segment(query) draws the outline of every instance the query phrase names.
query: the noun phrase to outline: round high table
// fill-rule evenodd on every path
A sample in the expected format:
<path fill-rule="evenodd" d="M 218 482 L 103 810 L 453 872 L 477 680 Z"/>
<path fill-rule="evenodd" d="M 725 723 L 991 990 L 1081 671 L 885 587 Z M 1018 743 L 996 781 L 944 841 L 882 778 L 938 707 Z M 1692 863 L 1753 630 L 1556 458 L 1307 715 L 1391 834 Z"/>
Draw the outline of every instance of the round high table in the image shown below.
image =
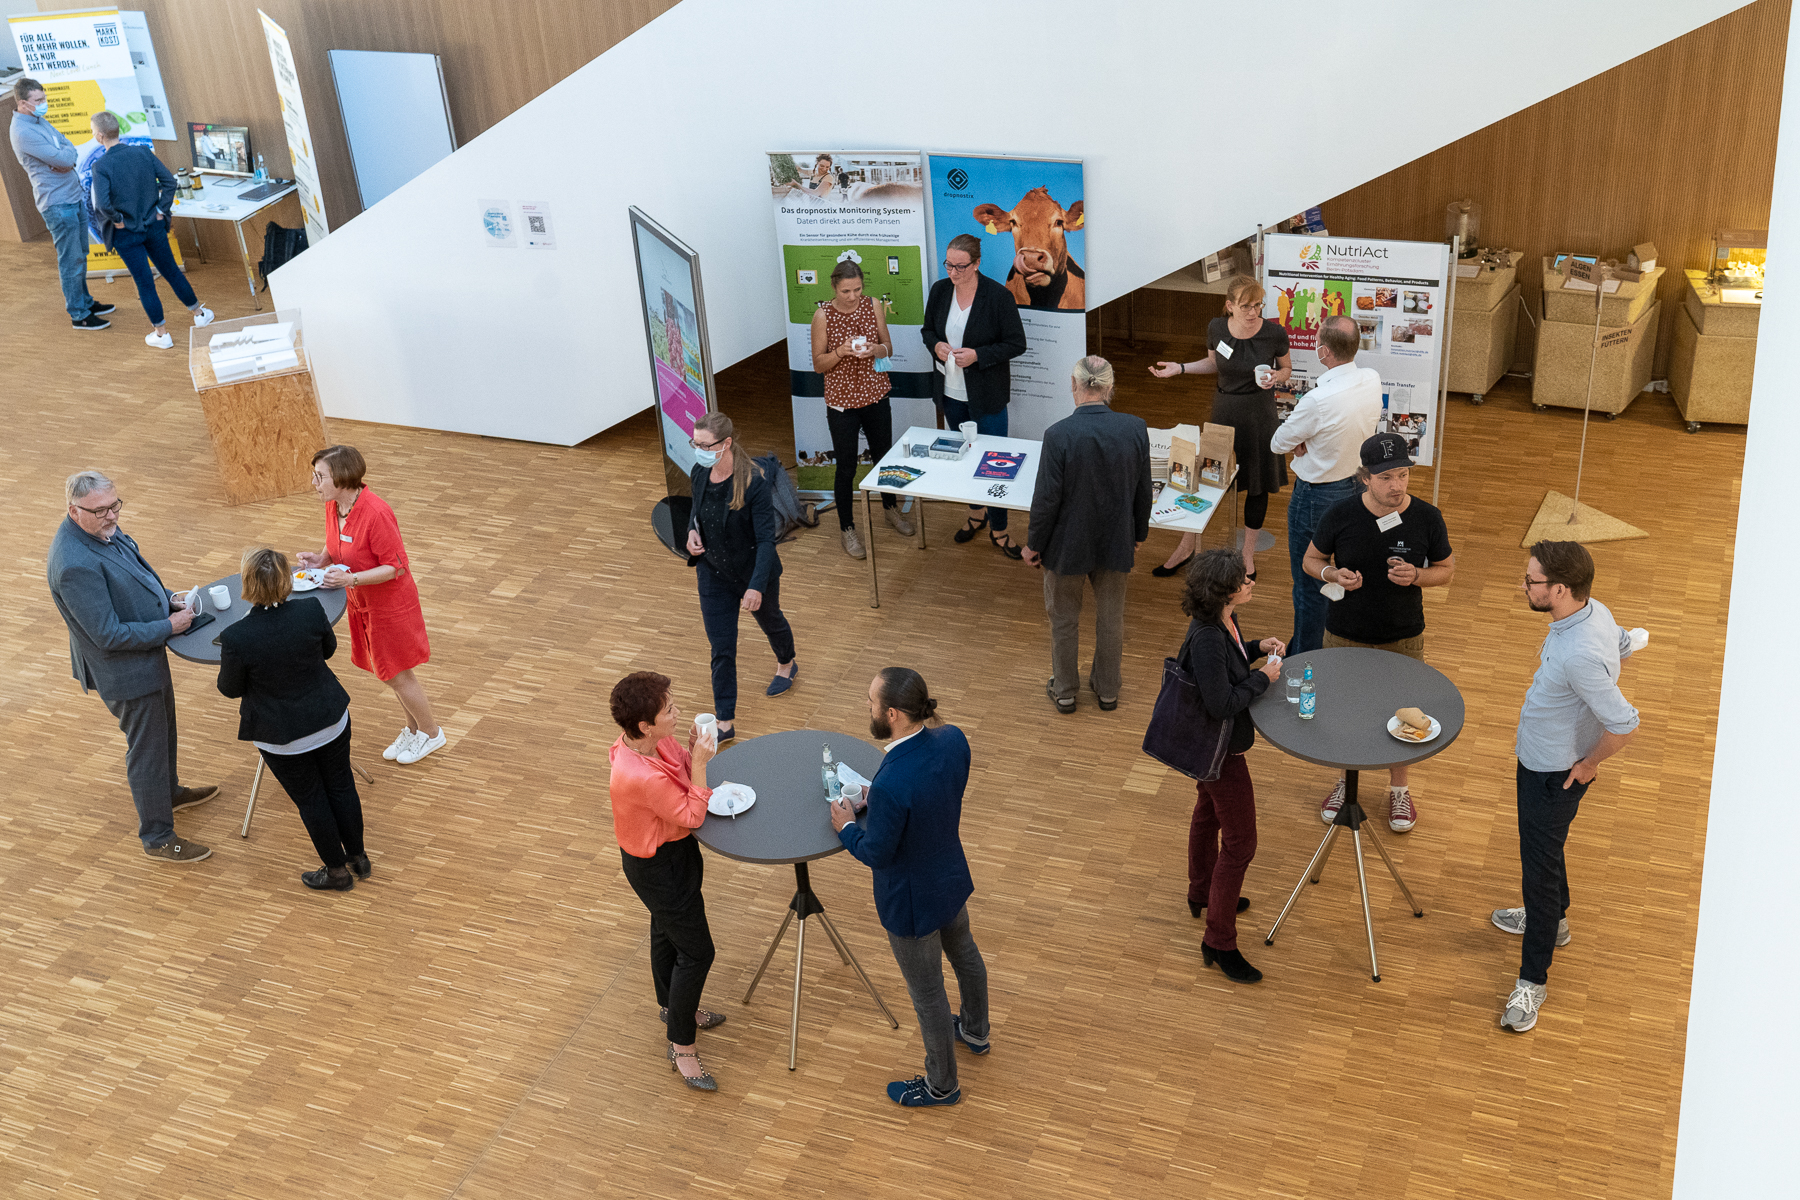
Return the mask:
<path fill-rule="evenodd" d="M 168 650 L 186 661 L 217 666 L 223 654 L 218 640 L 224 629 L 242 619 L 251 609 L 241 596 L 241 575 L 234 574 L 201 586 L 202 610 L 214 617 L 214 621 L 199 629 L 171 637 L 166 644 Z M 293 593 L 287 603 L 315 600 L 322 606 L 329 621 L 335 625 L 347 610 L 347 595 L 344 589 L 319 588 L 313 591 Z M 253 782 L 240 833 L 240 837 L 247 838 L 266 764 L 259 752 Z M 229 611 L 219 612 L 208 593 L 215 585 L 229 588 L 232 603 Z M 353 763 L 354 769 L 369 783 L 374 782 L 367 772 Z"/>
<path fill-rule="evenodd" d="M 1300 719 L 1297 706 L 1285 700 L 1285 685 L 1277 680 L 1248 710 L 1258 732 L 1275 747 L 1303 760 L 1345 771 L 1345 802 L 1264 941 L 1270 945 L 1308 880 L 1317 884 L 1338 834 L 1345 828 L 1351 833 L 1374 982 L 1381 980 L 1363 862 L 1362 841 L 1367 816 L 1358 801 L 1359 772 L 1415 763 L 1444 751 L 1461 733 L 1465 717 L 1464 701 L 1454 684 L 1438 670 L 1401 654 L 1369 648 L 1340 648 L 1315 651 L 1286 660 L 1283 671 L 1312 664 L 1317 702 L 1313 719 Z M 1440 723 L 1440 735 L 1425 744 L 1404 742 L 1387 732 L 1386 721 L 1401 707 L 1418 707 Z M 1366 832 L 1417 917 L 1424 915 L 1371 827 Z"/>
<path fill-rule="evenodd" d="M 766 734 L 727 748 L 707 764 L 707 785 L 713 788 L 726 781 L 746 784 L 757 794 L 754 806 L 736 817 L 710 814 L 694 834 L 705 847 L 740 862 L 794 865 L 797 890 L 742 1001 L 747 1006 L 790 924 L 798 916 L 798 939 L 790 1028 L 790 1071 L 795 1069 L 806 929 L 809 918 L 817 917 L 845 964 L 851 966 L 893 1029 L 899 1025 L 827 915 L 810 884 L 808 863 L 845 850 L 831 824 L 821 775 L 822 745 L 829 745 L 835 757 L 871 781 L 881 765 L 882 750 L 862 739 L 838 733 L 806 730 Z"/>

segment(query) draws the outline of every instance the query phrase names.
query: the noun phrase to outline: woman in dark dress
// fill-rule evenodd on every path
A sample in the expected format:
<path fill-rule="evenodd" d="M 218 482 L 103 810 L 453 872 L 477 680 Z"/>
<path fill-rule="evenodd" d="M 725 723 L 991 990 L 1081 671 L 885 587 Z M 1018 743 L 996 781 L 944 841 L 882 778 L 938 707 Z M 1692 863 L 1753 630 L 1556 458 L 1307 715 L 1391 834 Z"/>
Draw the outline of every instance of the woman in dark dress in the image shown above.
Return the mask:
<path fill-rule="evenodd" d="M 688 564 L 695 567 L 703 622 L 712 648 L 711 665 L 718 743 L 735 738 L 739 612 L 750 612 L 768 640 L 779 666 L 765 694 L 775 696 L 785 693 L 798 677 L 794 634 L 779 605 L 780 560 L 775 546 L 780 532 L 773 505 L 770 484 L 748 454 L 737 446 L 733 421 L 723 413 L 713 412 L 697 420 L 692 444 L 699 461 L 691 475 L 692 515 L 687 536 Z"/>
<path fill-rule="evenodd" d="M 1202 942 L 1204 965 L 1218 965 L 1227 977 L 1238 982 L 1255 982 L 1263 977 L 1237 950 L 1236 915 L 1250 905 L 1240 895 L 1244 874 L 1256 850 L 1255 795 L 1244 755 L 1254 743 L 1255 731 L 1247 710 L 1279 675 L 1280 663 L 1275 657 L 1258 670 L 1250 664 L 1263 655 L 1279 656 L 1286 648 L 1278 638 L 1247 642 L 1236 622 L 1235 609 L 1250 600 L 1255 586 L 1234 550 L 1221 548 L 1202 553 L 1189 569 L 1182 608 L 1192 619 L 1184 648 L 1199 697 L 1209 717 L 1217 721 L 1234 720 L 1226 755 L 1218 779 L 1199 782 L 1189 835 L 1189 908 L 1196 918 L 1205 913 L 1206 924 Z"/>
<path fill-rule="evenodd" d="M 1241 553 L 1244 570 L 1255 580 L 1255 545 L 1266 516 L 1270 495 L 1287 485 L 1285 458 L 1271 450 L 1270 441 L 1279 423 L 1274 396 L 1274 386 L 1286 382 L 1293 372 L 1286 329 L 1261 315 L 1265 289 L 1251 276 L 1236 276 L 1226 294 L 1225 315 L 1211 320 L 1207 333 L 1207 356 L 1192 363 L 1158 362 L 1150 372 L 1161 379 L 1183 374 L 1214 374 L 1218 376 L 1210 421 L 1235 428 L 1234 446 L 1238 469 L 1237 490 L 1244 494 L 1244 532 Z M 1152 571 L 1157 576 L 1171 576 L 1191 558 L 1197 539 L 1186 533 L 1166 563 Z M 1269 368 L 1259 385 L 1257 367 Z"/>

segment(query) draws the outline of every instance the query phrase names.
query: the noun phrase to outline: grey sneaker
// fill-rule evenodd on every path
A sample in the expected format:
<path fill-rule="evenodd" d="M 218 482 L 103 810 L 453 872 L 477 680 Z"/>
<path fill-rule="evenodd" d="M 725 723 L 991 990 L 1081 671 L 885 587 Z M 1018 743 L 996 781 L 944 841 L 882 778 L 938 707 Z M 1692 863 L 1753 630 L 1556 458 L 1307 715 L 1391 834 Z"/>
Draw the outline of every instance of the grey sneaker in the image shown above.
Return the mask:
<path fill-rule="evenodd" d="M 147 856 L 156 859 L 180 863 L 196 862 L 210 857 L 212 851 L 201 844 L 177 838 L 173 838 L 158 846 L 146 848 L 145 852 Z"/>
<path fill-rule="evenodd" d="M 1502 1028 L 1521 1033 L 1531 1030 L 1535 1025 L 1539 1009 L 1547 998 L 1546 986 L 1532 984 L 1520 978 L 1507 1001 L 1500 1024 Z"/>
<path fill-rule="evenodd" d="M 846 554 L 855 559 L 863 559 L 867 556 L 855 526 L 841 530 L 842 543 Z"/>
<path fill-rule="evenodd" d="M 1503 931 L 1521 937 L 1525 931 L 1526 917 L 1524 907 L 1495 909 L 1491 916 L 1492 924 Z M 1568 920 L 1562 917 L 1559 921 L 1555 946 L 1560 947 L 1567 946 L 1572 939 Z"/>
<path fill-rule="evenodd" d="M 917 531 L 914 523 L 902 514 L 898 506 L 883 508 L 884 517 L 887 523 L 904 537 L 913 537 Z"/>

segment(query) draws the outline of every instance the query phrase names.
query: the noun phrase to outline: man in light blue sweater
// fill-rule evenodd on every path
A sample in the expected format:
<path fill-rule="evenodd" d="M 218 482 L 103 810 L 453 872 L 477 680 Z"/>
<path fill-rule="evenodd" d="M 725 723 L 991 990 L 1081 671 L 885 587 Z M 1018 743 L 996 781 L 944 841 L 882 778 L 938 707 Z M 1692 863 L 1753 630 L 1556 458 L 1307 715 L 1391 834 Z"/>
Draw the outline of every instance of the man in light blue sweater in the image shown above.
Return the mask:
<path fill-rule="evenodd" d="M 66 306 L 74 329 L 101 330 L 110 327 L 105 317 L 116 306 L 95 302 L 86 284 L 89 241 L 83 190 L 76 168 L 77 152 L 73 144 L 47 121 L 48 104 L 43 86 L 30 77 L 16 80 L 9 95 L 15 110 L 10 129 L 11 147 L 30 179 L 34 200 L 52 235 Z"/>

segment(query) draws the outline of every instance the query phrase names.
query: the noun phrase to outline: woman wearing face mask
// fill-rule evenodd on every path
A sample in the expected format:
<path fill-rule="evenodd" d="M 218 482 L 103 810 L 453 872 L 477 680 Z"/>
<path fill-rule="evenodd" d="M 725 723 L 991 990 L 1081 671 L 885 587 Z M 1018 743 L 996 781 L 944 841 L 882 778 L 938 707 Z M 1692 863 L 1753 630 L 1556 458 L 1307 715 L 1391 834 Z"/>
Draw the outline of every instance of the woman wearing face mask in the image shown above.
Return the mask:
<path fill-rule="evenodd" d="M 1273 389 L 1290 378 L 1292 370 L 1287 333 L 1282 326 L 1261 316 L 1265 289 L 1252 276 L 1236 276 L 1226 294 L 1225 315 L 1212 320 L 1207 329 L 1207 356 L 1194 362 L 1158 362 L 1149 372 L 1161 379 L 1183 374 L 1218 376 L 1210 421 L 1235 428 L 1234 446 L 1238 470 L 1237 491 L 1246 494 L 1243 507 L 1244 529 L 1241 556 L 1245 571 L 1254 580 L 1256 543 L 1266 516 L 1270 494 L 1287 485 L 1286 459 L 1270 450 L 1270 441 L 1279 423 Z M 1162 578 L 1176 573 L 1191 559 L 1197 542 L 1194 534 L 1184 534 L 1173 555 L 1151 573 Z M 1259 380 L 1257 368 L 1269 368 Z"/>
<path fill-rule="evenodd" d="M 862 559 L 867 555 L 855 525 L 852 505 L 860 435 L 866 438 L 873 459 L 878 461 L 893 445 L 891 406 L 887 397 L 892 385 L 887 375 L 874 369 L 874 361 L 893 353 L 883 305 L 863 295 L 863 273 L 854 261 L 840 261 L 830 276 L 835 296 L 816 311 L 810 324 L 814 369 L 824 375 L 824 396 L 835 461 L 834 493 L 844 551 L 853 558 Z M 885 521 L 904 537 L 914 536 L 914 525 L 898 511 L 893 494 L 881 494 Z"/>
<path fill-rule="evenodd" d="M 702 618 L 710 644 L 714 709 L 718 724 L 717 740 L 721 745 L 735 737 L 736 671 L 739 612 L 750 611 L 768 640 L 779 666 L 765 694 L 775 697 L 788 691 L 797 677 L 797 659 L 793 632 L 779 605 L 779 581 L 782 569 L 776 546 L 780 531 L 773 505 L 770 484 L 757 464 L 736 445 L 734 423 L 723 413 L 713 412 L 697 420 L 692 441 L 698 463 L 691 474 L 692 512 L 687 538 L 690 565 L 696 568 Z"/>

